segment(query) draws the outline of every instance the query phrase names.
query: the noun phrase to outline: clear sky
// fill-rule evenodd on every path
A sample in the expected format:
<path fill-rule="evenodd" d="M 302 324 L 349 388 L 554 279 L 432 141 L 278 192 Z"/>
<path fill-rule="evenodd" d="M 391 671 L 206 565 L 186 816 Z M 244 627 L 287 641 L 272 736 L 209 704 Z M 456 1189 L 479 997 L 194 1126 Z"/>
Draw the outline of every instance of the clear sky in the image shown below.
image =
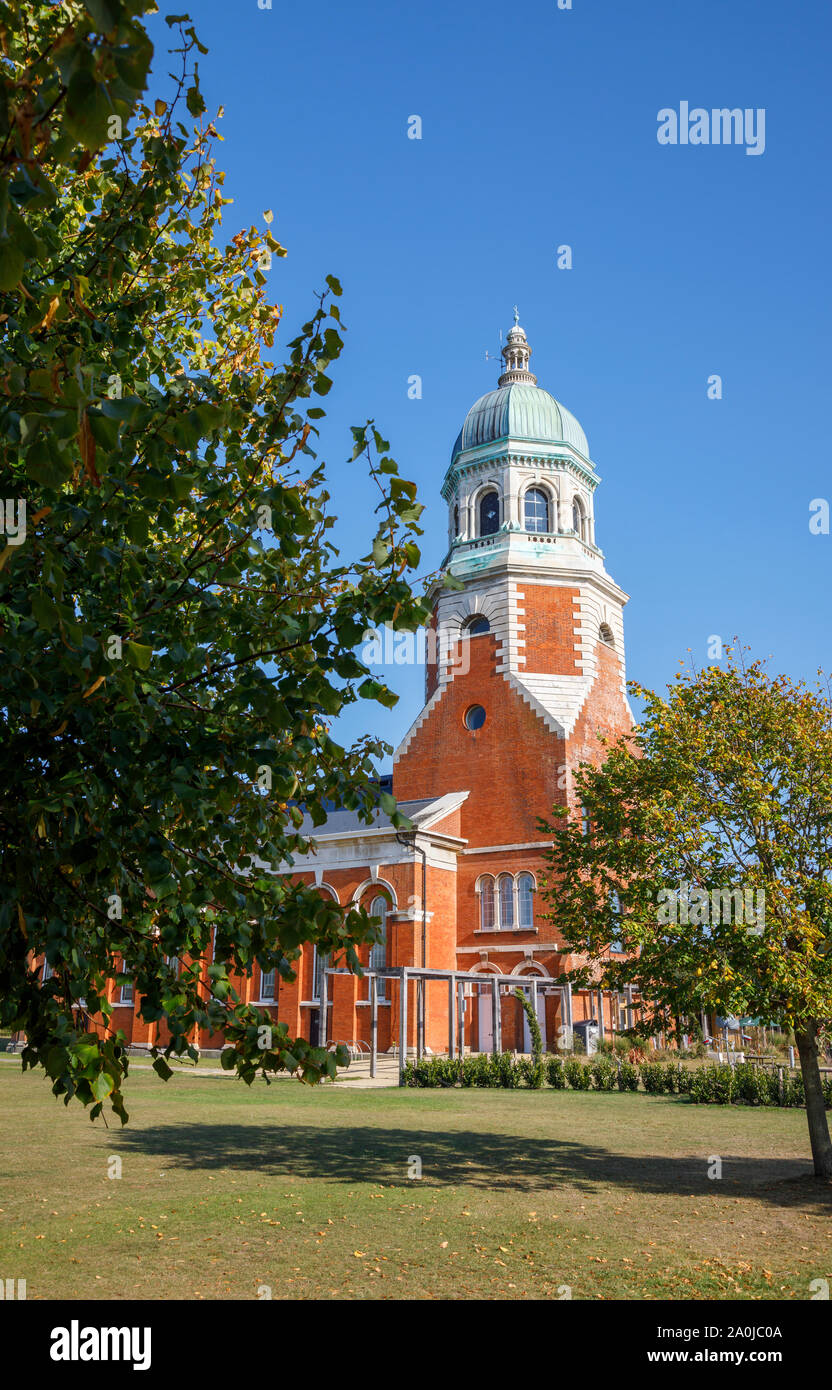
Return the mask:
<path fill-rule="evenodd" d="M 550 0 L 420 0 L 419 4 L 330 0 L 260 9 L 256 0 L 200 0 L 189 9 L 208 52 L 199 71 L 210 114 L 222 103 L 228 236 L 274 209 L 273 231 L 290 253 L 270 271 L 272 298 L 284 306 L 284 343 L 299 331 L 328 272 L 342 279 L 346 350 L 334 370 L 322 445 L 345 551 L 363 554 L 374 529 L 372 493 L 349 458 L 349 426 L 373 416 L 425 506 L 424 569 L 434 569 L 445 553 L 448 512 L 438 492 L 454 439 L 472 402 L 496 384 L 498 341 L 518 303 L 538 381 L 578 415 L 602 480 L 596 496 L 596 536 L 612 576 L 632 597 L 625 613 L 628 675 L 654 687 L 666 684 L 687 652 L 704 664 L 711 635 L 741 639 L 777 669 L 805 678 L 830 667 L 832 536 L 809 533 L 809 503 L 832 495 L 830 476 L 830 72 L 832 20 L 827 0 L 573 0 L 569 10 Z M 765 109 L 765 152 L 750 156 L 742 146 L 659 145 L 657 114 L 684 102 L 693 107 Z M 402 697 L 393 712 L 363 702 L 340 721 L 343 739 L 371 729 L 395 744 L 422 706 L 423 670 L 398 667 L 384 673 Z M 573 269 L 557 269 L 559 245 L 572 247 Z M 422 400 L 407 399 L 410 375 L 423 377 Z M 708 399 L 708 378 L 722 377 L 723 399 Z M 406 138 L 412 115 L 422 118 L 422 140 Z M 170 31 L 157 19 L 150 32 L 162 47 Z"/>

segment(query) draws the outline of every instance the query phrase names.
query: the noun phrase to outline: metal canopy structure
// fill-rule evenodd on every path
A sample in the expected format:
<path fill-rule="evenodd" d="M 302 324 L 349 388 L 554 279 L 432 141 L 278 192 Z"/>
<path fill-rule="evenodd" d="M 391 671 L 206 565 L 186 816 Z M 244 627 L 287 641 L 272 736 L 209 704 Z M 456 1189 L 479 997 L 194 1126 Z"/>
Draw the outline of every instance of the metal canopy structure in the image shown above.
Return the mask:
<path fill-rule="evenodd" d="M 560 984 L 549 978 L 536 975 L 501 975 L 472 971 L 447 971 L 411 966 L 374 971 L 364 970 L 362 975 L 369 981 L 371 1020 L 370 1077 L 377 1075 L 378 1005 L 378 979 L 389 979 L 399 981 L 399 1081 L 401 1085 L 407 1060 L 408 987 L 412 981 L 416 986 L 416 1018 L 424 1017 L 426 988 L 430 982 L 446 982 L 448 989 L 448 1057 L 453 1059 L 464 1055 L 465 1001 L 465 985 L 477 984 L 479 993 L 490 991 L 492 998 L 492 1052 L 496 1057 L 502 1050 L 500 1000 L 501 993 L 521 989 L 530 995 L 532 1007 L 537 1013 L 538 995 L 557 993 L 560 997 L 563 1023 L 571 1032 L 573 1025 L 572 984 Z M 325 1039 L 328 1002 L 327 977 L 344 976 L 355 977 L 351 971 L 329 967 L 322 972 L 320 1005 Z M 425 1052 L 424 1032 L 419 1027 L 416 1037 L 415 1058 L 420 1061 Z M 632 1011 L 632 999 L 628 998 L 628 1011 Z M 601 1034 L 603 1038 L 603 1013 L 601 1009 Z"/>

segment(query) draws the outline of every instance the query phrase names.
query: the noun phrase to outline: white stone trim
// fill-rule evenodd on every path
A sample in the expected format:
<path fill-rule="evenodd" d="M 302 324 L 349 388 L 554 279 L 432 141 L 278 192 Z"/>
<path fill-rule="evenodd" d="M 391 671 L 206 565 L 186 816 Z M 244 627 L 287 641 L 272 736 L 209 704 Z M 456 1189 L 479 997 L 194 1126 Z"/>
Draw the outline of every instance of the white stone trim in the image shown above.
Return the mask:
<path fill-rule="evenodd" d="M 516 943 L 509 945 L 488 945 L 487 954 L 498 953 L 517 953 L 526 949 L 526 943 Z M 559 954 L 568 954 L 566 948 L 552 943 L 536 943 L 530 948 L 534 953 L 551 952 Z M 456 948 L 457 955 L 466 954 L 483 954 L 483 945 L 469 946 L 458 946 Z"/>
<path fill-rule="evenodd" d="M 481 847 L 471 847 L 461 850 L 460 854 L 467 855 L 502 853 L 524 850 L 539 849 L 551 849 L 554 842 L 550 841 L 540 841 Z M 527 870 L 523 869 L 517 872 L 524 872 Z"/>
<path fill-rule="evenodd" d="M 376 876 L 372 876 L 360 884 L 353 894 L 350 901 L 351 906 L 359 904 L 362 896 L 369 889 L 386 889 L 392 899 L 392 911 L 398 911 L 398 899 L 393 885 L 386 880 L 377 876 L 378 872 L 378 866 L 376 866 Z"/>

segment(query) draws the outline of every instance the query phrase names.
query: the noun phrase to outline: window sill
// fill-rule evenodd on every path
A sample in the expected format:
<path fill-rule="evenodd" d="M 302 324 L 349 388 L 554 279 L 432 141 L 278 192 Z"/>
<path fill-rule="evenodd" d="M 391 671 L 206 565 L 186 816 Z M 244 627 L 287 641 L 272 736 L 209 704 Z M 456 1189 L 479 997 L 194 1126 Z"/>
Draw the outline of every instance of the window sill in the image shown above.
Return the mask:
<path fill-rule="evenodd" d="M 503 936 L 511 934 L 518 934 L 535 935 L 539 934 L 539 929 L 535 927 L 509 927 L 505 928 L 498 928 L 484 929 L 480 928 L 474 929 L 473 935 L 490 935 Z"/>
<path fill-rule="evenodd" d="M 371 1001 L 367 999 L 361 999 L 356 1001 L 356 1007 L 371 1007 Z M 379 1007 L 391 1007 L 391 1000 L 387 999 L 378 998 L 377 1003 Z"/>

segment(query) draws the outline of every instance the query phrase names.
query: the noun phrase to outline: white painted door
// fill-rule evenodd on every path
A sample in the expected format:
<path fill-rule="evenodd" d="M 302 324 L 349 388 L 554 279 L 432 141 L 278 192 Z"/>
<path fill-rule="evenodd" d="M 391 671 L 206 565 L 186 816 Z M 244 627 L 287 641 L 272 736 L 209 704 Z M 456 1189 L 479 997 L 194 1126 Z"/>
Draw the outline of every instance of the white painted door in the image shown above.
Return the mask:
<path fill-rule="evenodd" d="M 546 1051 L 546 1031 L 545 1008 L 545 996 L 541 993 L 538 994 L 536 1012 L 541 1032 L 544 1052 Z M 530 1031 L 525 1011 L 524 1009 L 523 1016 L 524 1039 L 523 1048 L 524 1053 L 531 1053 L 532 1048 Z"/>
<path fill-rule="evenodd" d="M 478 1044 L 480 1052 L 491 1052 L 493 1048 L 493 1009 L 490 989 L 479 993 L 478 1000 Z"/>

